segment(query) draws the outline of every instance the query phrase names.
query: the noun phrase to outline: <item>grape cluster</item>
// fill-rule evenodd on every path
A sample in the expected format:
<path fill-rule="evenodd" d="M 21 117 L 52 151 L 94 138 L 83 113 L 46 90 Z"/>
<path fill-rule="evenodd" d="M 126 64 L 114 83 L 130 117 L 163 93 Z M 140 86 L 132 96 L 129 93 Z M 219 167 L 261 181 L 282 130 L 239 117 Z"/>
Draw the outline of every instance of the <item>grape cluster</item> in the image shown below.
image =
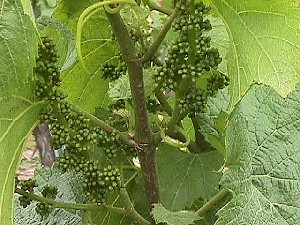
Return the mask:
<path fill-rule="evenodd" d="M 187 94 L 184 98 L 180 100 L 180 103 L 182 107 L 183 111 L 200 112 L 202 112 L 205 108 L 205 107 L 207 100 L 207 93 L 205 90 L 199 89 L 195 89 L 195 90 Z"/>
<path fill-rule="evenodd" d="M 41 121 L 50 124 L 51 142 L 54 148 L 64 148 L 64 152 L 58 158 L 54 164 L 64 172 L 69 171 L 74 171 L 82 174 L 83 178 L 83 187 L 87 197 L 87 201 L 102 204 L 106 199 L 107 194 L 112 191 L 119 189 L 121 185 L 120 180 L 120 174 L 118 170 L 112 166 L 103 167 L 99 162 L 91 159 L 91 151 L 97 145 L 104 149 L 104 153 L 110 163 L 119 152 L 129 151 L 130 148 L 120 142 L 119 137 L 116 133 L 109 134 L 97 126 L 94 126 L 86 116 L 77 111 L 64 99 L 65 97 L 58 89 L 60 83 L 59 70 L 56 66 L 58 57 L 55 50 L 53 41 L 48 38 L 42 38 L 43 42 L 39 47 L 39 55 L 37 58 L 37 64 L 35 71 L 38 78 L 36 95 L 38 99 L 48 101 L 49 104 L 40 111 Z M 116 79 L 121 74 L 126 72 L 126 65 L 119 59 L 120 63 L 116 66 L 109 64 L 107 68 L 103 68 L 103 76 L 111 80 Z M 107 118 L 110 125 L 122 127 L 127 131 L 128 124 L 128 120 L 118 115 L 115 115 L 111 118 Z M 48 216 L 52 209 L 49 205 L 42 203 L 38 203 L 36 211 L 43 216 Z M 50 198 L 56 198 L 57 190 L 50 186 L 45 186 L 42 192 L 43 196 Z M 118 108 L 125 108 L 125 101 L 117 102 L 120 106 L 114 105 L 116 111 Z M 25 205 L 30 203 L 30 200 L 22 199 Z"/>
<path fill-rule="evenodd" d="M 206 17 L 211 8 L 206 6 L 202 2 L 196 3 L 193 9 L 189 6 L 189 1 L 181 1 L 181 3 L 177 5 L 175 9 L 179 14 L 173 25 L 174 30 L 180 33 L 178 38 L 169 49 L 167 58 L 164 65 L 158 67 L 157 72 L 154 77 L 157 87 L 163 91 L 177 91 L 182 88 L 181 84 L 185 81 L 185 89 L 181 95 L 179 103 L 185 113 L 193 114 L 205 110 L 205 106 L 207 102 L 207 98 L 216 94 L 218 90 L 223 88 L 228 85 L 229 81 L 228 77 L 216 71 L 222 60 L 218 50 L 210 45 L 211 38 L 205 35 L 212 27 L 210 21 Z M 196 84 L 200 76 L 207 81 L 207 88 L 198 89 Z M 211 74 L 209 78 L 203 78 L 203 73 Z M 192 60 L 189 59 L 192 55 Z"/>
<path fill-rule="evenodd" d="M 26 192 L 29 193 L 33 193 L 34 191 L 34 187 L 37 187 L 36 181 L 34 179 L 30 179 L 22 182 L 21 190 Z M 20 196 L 19 199 L 20 205 L 24 208 L 26 208 L 32 201 L 32 199 L 28 197 L 24 196 Z"/>
<path fill-rule="evenodd" d="M 53 40 L 47 37 L 42 37 L 42 43 L 38 47 L 38 56 L 36 59 L 36 65 L 34 69 L 34 73 L 36 74 L 37 79 L 35 89 L 35 94 L 39 100 L 54 101 L 58 101 L 63 99 L 66 97 L 63 93 L 58 90 L 61 82 L 60 75 L 60 71 L 57 65 L 58 57 Z"/>
<path fill-rule="evenodd" d="M 48 215 L 52 212 L 53 208 L 49 205 L 45 203 L 41 202 L 39 202 L 36 204 L 36 208 L 35 209 L 38 214 L 44 218 L 45 217 L 50 216 Z"/>
<path fill-rule="evenodd" d="M 58 193 L 58 190 L 56 186 L 48 185 L 47 185 L 43 187 L 42 194 L 45 198 L 48 198 L 55 199 Z"/>
<path fill-rule="evenodd" d="M 209 81 L 208 82 L 206 90 L 207 91 L 209 96 L 214 96 L 220 88 L 221 89 L 222 89 L 229 85 L 229 78 L 224 74 L 220 72 L 216 71 L 215 70 L 207 81 Z"/>
<path fill-rule="evenodd" d="M 108 159 L 110 160 L 114 158 L 119 154 L 120 155 L 136 156 L 137 155 L 137 151 L 136 149 L 125 144 L 121 142 L 118 135 L 114 133 L 112 133 L 108 134 L 108 133 L 100 129 L 98 131 L 98 146 L 104 149 L 104 152 Z"/>
<path fill-rule="evenodd" d="M 36 212 L 43 217 L 46 217 L 52 212 L 53 208 L 48 204 L 41 202 L 40 202 L 36 204 Z M 57 187 L 49 185 L 47 185 L 43 187 L 42 193 L 43 197 L 53 199 L 55 199 L 58 192 Z"/>
<path fill-rule="evenodd" d="M 148 97 L 146 101 L 148 112 L 152 113 L 156 113 L 158 111 L 160 104 L 156 101 L 158 100 Z"/>
<path fill-rule="evenodd" d="M 218 90 L 222 89 L 229 85 L 229 78 L 224 74 L 217 71 L 213 71 L 210 76 L 207 80 L 207 85 L 205 89 L 195 88 L 194 90 L 187 94 L 179 102 L 182 107 L 183 111 L 188 112 L 190 112 L 190 116 L 196 115 L 194 114 L 196 113 L 200 113 L 205 111 L 205 107 L 207 103 L 208 97 L 214 96 L 217 94 Z"/>
<path fill-rule="evenodd" d="M 68 117 L 67 116 L 67 121 L 69 126 L 72 130 L 72 134 L 69 141 L 68 146 L 74 150 L 72 151 L 79 152 L 89 150 L 90 146 L 97 143 L 97 135 L 96 128 L 92 126 L 89 119 L 84 117 L 84 115 L 76 113 L 70 113 Z"/>
<path fill-rule="evenodd" d="M 87 191 L 87 196 L 90 202 L 101 204 L 105 202 L 107 194 L 110 192 L 114 191 L 119 190 L 121 186 L 120 179 L 120 174 L 118 169 L 113 167 L 109 165 L 109 166 L 104 167 L 102 171 L 98 170 L 97 171 L 93 171 L 89 176 L 85 178 L 84 183 L 84 187 Z"/>
<path fill-rule="evenodd" d="M 195 4 L 195 11 L 194 15 L 189 12 L 188 4 L 181 4 L 175 8 L 179 13 L 178 17 L 175 21 L 173 28 L 180 33 L 178 38 L 169 49 L 167 58 L 164 65 L 158 68 L 157 72 L 154 78 L 159 88 L 163 90 L 177 90 L 181 81 L 189 76 L 191 82 L 195 82 L 198 77 L 204 72 L 217 68 L 222 59 L 219 54 L 217 49 L 210 47 L 210 38 L 203 35 L 206 32 L 212 29 L 209 19 L 204 19 L 205 14 L 209 12 L 210 8 L 206 7 L 202 2 Z M 189 64 L 189 58 L 190 44 L 188 39 L 189 31 L 195 32 L 195 65 L 193 66 Z"/>
<path fill-rule="evenodd" d="M 108 192 L 119 190 L 121 186 L 120 179 L 120 174 L 118 169 L 111 166 L 106 166 L 102 170 L 99 163 L 92 160 L 88 160 L 84 157 L 79 157 L 71 154 L 65 153 L 60 156 L 56 164 L 60 168 L 61 168 L 65 171 L 73 170 L 74 171 L 83 173 L 83 188 L 87 198 L 87 201 L 93 203 L 101 204 L 105 203 L 107 196 Z"/>
<path fill-rule="evenodd" d="M 123 62 L 120 56 L 118 64 L 107 62 L 104 64 L 103 64 L 101 68 L 103 80 L 104 79 L 111 81 L 114 81 L 118 79 L 123 75 L 126 74 L 127 68 L 127 67 L 124 61 Z"/>
<path fill-rule="evenodd" d="M 153 32 L 149 29 L 147 29 L 140 27 L 140 23 L 139 26 L 131 26 L 129 32 L 131 38 L 135 46 L 135 48 L 139 57 L 142 57 L 144 54 L 148 49 L 151 43 L 151 32 Z"/>

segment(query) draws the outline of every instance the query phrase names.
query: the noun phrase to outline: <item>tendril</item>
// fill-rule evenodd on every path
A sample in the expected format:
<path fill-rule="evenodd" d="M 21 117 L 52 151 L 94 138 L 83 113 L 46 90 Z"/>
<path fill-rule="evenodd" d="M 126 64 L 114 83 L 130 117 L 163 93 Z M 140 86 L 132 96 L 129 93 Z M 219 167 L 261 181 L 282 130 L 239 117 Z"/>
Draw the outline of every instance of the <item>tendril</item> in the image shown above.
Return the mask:
<path fill-rule="evenodd" d="M 83 69 L 86 73 L 90 73 L 90 72 L 87 68 L 84 62 L 82 54 L 81 47 L 82 32 L 84 24 L 91 18 L 91 16 L 100 11 L 104 9 L 107 13 L 114 14 L 118 14 L 123 7 L 124 7 L 125 3 L 134 4 L 136 4 L 134 0 L 107 0 L 109 1 L 104 1 L 96 3 L 90 6 L 83 11 L 80 16 L 78 21 L 76 35 L 76 48 L 79 62 Z M 114 8 L 111 7 L 112 3 L 118 5 Z"/>
<path fill-rule="evenodd" d="M 187 147 L 190 143 L 190 137 L 185 130 L 178 126 L 175 126 L 175 130 L 183 135 L 186 141 L 185 142 L 181 142 L 176 139 L 169 137 L 171 136 L 165 135 L 164 131 L 160 132 L 162 133 L 162 138 L 164 142 L 171 146 L 178 148 L 182 148 Z"/>

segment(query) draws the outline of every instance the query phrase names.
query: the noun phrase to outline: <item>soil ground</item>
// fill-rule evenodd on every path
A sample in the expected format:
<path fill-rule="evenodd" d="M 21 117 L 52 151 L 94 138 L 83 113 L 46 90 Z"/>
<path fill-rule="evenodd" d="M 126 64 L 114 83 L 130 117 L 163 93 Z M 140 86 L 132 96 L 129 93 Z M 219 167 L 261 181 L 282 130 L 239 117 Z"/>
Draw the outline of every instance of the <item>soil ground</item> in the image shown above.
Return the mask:
<path fill-rule="evenodd" d="M 35 140 L 33 135 L 31 135 L 28 140 L 27 143 L 27 145 L 24 151 L 23 152 L 22 158 L 18 169 L 17 171 L 17 175 L 20 181 L 21 180 L 26 180 L 32 177 L 33 177 L 35 169 L 41 166 L 39 157 L 39 153 L 37 149 L 36 148 Z"/>

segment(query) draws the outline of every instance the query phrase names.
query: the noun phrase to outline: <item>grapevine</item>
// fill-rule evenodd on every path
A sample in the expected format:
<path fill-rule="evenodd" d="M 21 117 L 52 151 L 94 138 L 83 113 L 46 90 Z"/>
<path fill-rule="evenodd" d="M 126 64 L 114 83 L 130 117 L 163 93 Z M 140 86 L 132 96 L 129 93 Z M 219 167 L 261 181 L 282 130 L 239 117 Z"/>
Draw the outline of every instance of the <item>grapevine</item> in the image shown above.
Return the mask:
<path fill-rule="evenodd" d="M 205 112 L 209 98 L 216 96 L 219 90 L 228 86 L 230 81 L 226 74 L 221 73 L 218 68 L 222 60 L 220 53 L 211 43 L 210 30 L 213 29 L 208 16 L 211 8 L 198 1 L 174 1 L 174 8 L 170 9 L 146 0 L 142 2 L 131 0 L 105 0 L 94 4 L 84 9 L 79 17 L 76 29 L 76 48 L 78 63 L 82 76 L 91 75 L 82 53 L 82 34 L 86 25 L 95 14 L 104 10 L 113 31 L 111 39 L 96 39 L 103 41 L 113 41 L 119 43 L 119 53 L 98 67 L 100 75 L 99 82 L 105 80 L 105 84 L 111 84 L 128 75 L 131 93 L 129 98 L 110 99 L 92 113 L 84 111 L 72 103 L 62 90 L 61 69 L 58 65 L 59 59 L 55 41 L 49 37 L 42 36 L 38 45 L 38 54 L 33 72 L 35 85 L 35 101 L 45 104 L 40 113 L 40 121 L 49 125 L 51 134 L 51 145 L 56 149 L 62 149 L 53 167 L 62 173 L 73 172 L 79 177 L 83 197 L 81 203 L 63 203 L 58 200 L 60 191 L 50 184 L 42 187 L 39 195 L 33 192 L 38 185 L 32 180 L 15 185 L 16 193 L 22 194 L 19 198 L 21 207 L 27 207 L 33 200 L 37 201 L 35 210 L 43 218 L 49 216 L 56 207 L 70 209 L 97 210 L 117 213 L 126 216 L 139 224 L 146 225 L 155 224 L 149 213 L 155 204 L 161 201 L 159 185 L 157 170 L 156 155 L 161 148 L 182 150 L 186 156 L 198 153 L 199 143 L 196 136 L 200 130 L 195 130 L 194 138 L 186 127 L 186 121 L 193 123 L 199 113 Z M 119 13 L 127 5 L 145 5 L 170 16 L 157 35 L 155 25 L 149 29 L 145 29 L 143 22 L 131 23 L 123 20 L 124 15 Z M 136 210 L 131 185 L 134 186 L 139 175 L 143 176 L 148 208 L 147 214 L 149 222 Z M 176 33 L 170 43 L 164 41 L 169 30 Z M 148 89 L 146 75 L 155 86 Z M 223 197 L 229 192 L 225 191 L 219 196 Z M 147 23 L 151 23 L 153 18 L 147 18 Z"/>

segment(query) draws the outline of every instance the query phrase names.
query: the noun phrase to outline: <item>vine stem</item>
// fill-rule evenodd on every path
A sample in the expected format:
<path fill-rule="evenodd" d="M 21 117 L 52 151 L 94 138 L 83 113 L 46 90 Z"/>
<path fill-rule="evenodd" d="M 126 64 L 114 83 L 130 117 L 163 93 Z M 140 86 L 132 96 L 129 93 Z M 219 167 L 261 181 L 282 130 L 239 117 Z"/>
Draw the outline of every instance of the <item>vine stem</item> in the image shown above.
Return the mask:
<path fill-rule="evenodd" d="M 155 154 L 156 150 L 156 146 L 154 142 L 154 136 L 150 126 L 146 104 L 146 97 L 143 78 L 143 68 L 141 60 L 138 57 L 132 41 L 123 21 L 119 14 L 110 14 L 106 13 L 116 38 L 119 44 L 123 60 L 127 64 L 133 107 L 135 118 L 135 141 L 140 145 L 139 158 L 144 177 L 146 194 L 148 199 L 149 206 L 149 210 L 153 209 L 151 204 L 159 202 L 159 192 L 158 183 Z"/>
<path fill-rule="evenodd" d="M 225 197 L 229 192 L 227 189 L 223 189 L 213 197 L 198 210 L 197 211 L 196 213 L 197 215 L 202 217 L 203 215 L 211 209 Z"/>

